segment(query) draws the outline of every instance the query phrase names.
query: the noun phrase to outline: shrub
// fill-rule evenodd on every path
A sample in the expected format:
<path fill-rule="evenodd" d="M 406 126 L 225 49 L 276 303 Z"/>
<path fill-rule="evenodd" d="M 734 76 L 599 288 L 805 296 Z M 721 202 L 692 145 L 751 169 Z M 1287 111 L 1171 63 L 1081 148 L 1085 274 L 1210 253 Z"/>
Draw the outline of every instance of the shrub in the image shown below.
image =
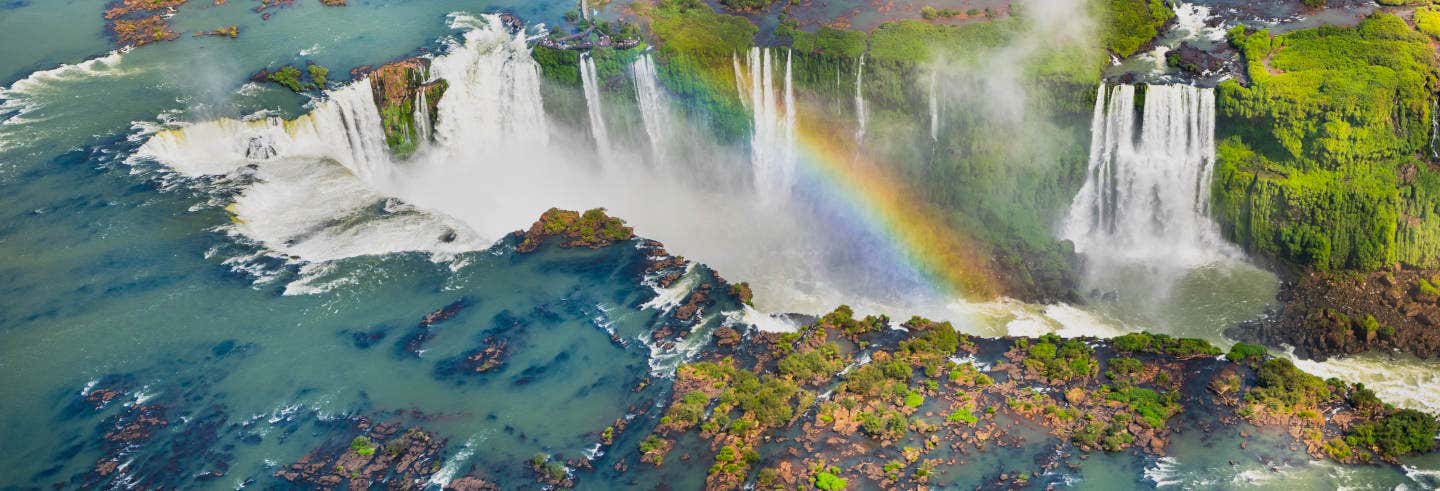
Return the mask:
<path fill-rule="evenodd" d="M 1435 434 L 1440 430 L 1440 425 L 1433 416 L 1411 409 L 1402 409 L 1379 420 L 1356 425 L 1346 437 L 1346 443 L 1373 449 L 1385 458 L 1393 460 L 1398 457 L 1419 452 L 1427 452 L 1435 446 Z"/>
<path fill-rule="evenodd" d="M 845 489 L 847 485 L 847 481 L 828 471 L 822 471 L 817 473 L 814 479 L 814 483 L 817 488 L 827 491 L 837 491 Z"/>
<path fill-rule="evenodd" d="M 367 457 L 373 455 L 378 447 L 368 436 L 361 435 L 354 438 L 350 444 L 350 450 L 361 456 L 365 456 Z"/>
<path fill-rule="evenodd" d="M 1267 351 L 1263 346 L 1241 343 L 1235 343 L 1226 355 L 1226 359 L 1231 362 L 1238 363 L 1245 361 L 1249 361 L 1262 359 L 1266 355 Z"/>

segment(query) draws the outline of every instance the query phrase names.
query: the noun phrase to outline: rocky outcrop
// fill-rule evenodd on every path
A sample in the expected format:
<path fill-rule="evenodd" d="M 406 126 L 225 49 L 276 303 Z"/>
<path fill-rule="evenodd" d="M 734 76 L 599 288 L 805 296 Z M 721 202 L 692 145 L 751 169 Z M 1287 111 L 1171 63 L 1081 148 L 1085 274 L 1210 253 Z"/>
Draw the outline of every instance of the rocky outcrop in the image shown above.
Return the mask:
<path fill-rule="evenodd" d="M 399 423 L 384 423 L 371 426 L 367 419 L 361 418 L 356 421 L 354 438 L 346 442 L 334 442 L 316 449 L 295 462 L 275 472 L 275 476 L 295 484 L 309 487 L 330 488 L 344 486 L 350 489 L 371 489 L 374 485 L 390 489 L 403 489 L 412 482 L 423 482 L 440 469 L 441 455 L 447 441 L 417 427 L 402 428 Z"/>
<path fill-rule="evenodd" d="M 626 226 L 623 220 L 608 216 L 603 208 L 597 208 L 586 211 L 582 214 L 574 211 L 551 208 L 523 234 L 523 238 L 516 248 L 518 252 L 525 253 L 533 252 L 542 245 L 552 240 L 558 240 L 561 248 L 584 247 L 594 249 L 605 247 L 617 242 L 629 240 L 634 237 L 633 228 Z"/>
<path fill-rule="evenodd" d="M 1242 324 L 1226 332 L 1230 336 L 1243 341 L 1277 347 L 1284 345 L 1294 346 L 1297 356 L 1322 360 L 1331 356 L 1356 354 L 1371 351 L 1402 351 L 1424 358 L 1440 358 L 1440 289 L 1435 285 L 1440 276 L 1436 271 L 1403 269 L 1366 274 L 1307 272 L 1286 283 L 1280 295 L 1281 307 L 1266 318 Z"/>
<path fill-rule="evenodd" d="M 368 78 L 373 90 L 376 105 L 380 113 L 387 144 L 394 156 L 403 159 L 413 154 L 423 142 L 430 141 L 439 116 L 438 105 L 449 84 L 444 80 L 430 80 L 429 60 L 424 58 L 410 58 L 386 64 L 369 71 Z"/>

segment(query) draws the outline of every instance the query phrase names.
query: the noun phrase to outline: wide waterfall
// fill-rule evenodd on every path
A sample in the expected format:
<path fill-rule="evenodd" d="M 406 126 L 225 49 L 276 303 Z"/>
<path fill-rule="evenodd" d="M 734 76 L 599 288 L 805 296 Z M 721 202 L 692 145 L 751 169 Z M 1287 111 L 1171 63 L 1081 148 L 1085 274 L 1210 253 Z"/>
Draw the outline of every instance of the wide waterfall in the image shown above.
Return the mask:
<path fill-rule="evenodd" d="M 791 57 L 787 50 L 781 93 L 777 95 L 771 48 L 751 48 L 748 57 L 748 69 L 750 82 L 749 103 L 752 110 L 754 126 L 751 144 L 752 164 L 756 186 L 765 198 L 783 199 L 790 191 L 794 176 L 795 156 L 796 120 L 794 96 L 791 82 L 792 74 Z"/>
<path fill-rule="evenodd" d="M 250 162 L 284 158 L 330 159 L 365 180 L 384 180 L 390 171 L 390 158 L 385 146 L 380 116 L 374 102 L 370 83 L 364 79 L 330 92 L 328 99 L 318 104 L 310 113 L 292 121 L 271 117 L 242 121 L 225 119 L 191 125 L 182 132 L 163 132 L 154 136 L 140 150 L 141 155 L 167 161 L 174 160 L 173 169 L 188 175 L 224 173 Z"/>
<path fill-rule="evenodd" d="M 632 70 L 635 86 L 637 102 L 645 131 L 651 146 L 652 155 L 657 163 L 664 161 L 665 133 L 671 125 L 667 112 L 668 105 L 660 86 L 655 64 L 651 53 L 647 52 L 639 56 L 632 64 Z"/>
<path fill-rule="evenodd" d="M 1214 141 L 1215 121 L 1213 89 L 1184 86 L 1157 85 L 1145 87 L 1144 106 L 1136 121 L 1136 85 L 1118 85 L 1107 91 L 1104 85 L 1099 90 L 1093 116 L 1088 179 L 1073 202 L 1063 235 L 1075 243 L 1077 251 L 1090 257 L 1130 262 L 1155 263 L 1184 268 L 1209 263 L 1226 255 L 1234 248 L 1223 240 L 1208 213 L 1209 193 L 1215 155 Z"/>

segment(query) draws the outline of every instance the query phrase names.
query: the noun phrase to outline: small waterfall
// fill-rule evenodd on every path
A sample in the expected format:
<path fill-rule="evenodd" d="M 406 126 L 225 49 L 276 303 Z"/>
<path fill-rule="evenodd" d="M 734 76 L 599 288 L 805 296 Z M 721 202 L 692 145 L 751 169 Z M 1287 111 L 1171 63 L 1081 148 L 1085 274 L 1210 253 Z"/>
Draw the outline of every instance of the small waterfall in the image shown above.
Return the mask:
<path fill-rule="evenodd" d="M 737 96 L 743 106 L 748 107 L 747 93 L 744 87 L 744 80 L 746 80 L 742 73 L 737 53 L 732 53 L 732 62 L 734 71 L 734 75 L 737 93 Z"/>
<path fill-rule="evenodd" d="M 581 64 L 580 68 L 584 94 L 591 127 L 591 133 L 596 145 L 597 152 L 602 162 L 608 165 L 611 161 L 611 151 L 609 138 L 604 116 L 594 60 L 590 53 L 583 53 L 580 58 Z"/>
<path fill-rule="evenodd" d="M 416 90 L 414 114 L 413 118 L 416 125 L 416 132 L 419 145 L 429 141 L 433 130 L 432 127 L 430 113 L 426 93 L 428 88 L 422 87 Z"/>
<path fill-rule="evenodd" d="M 632 65 L 637 100 L 641 115 L 643 125 L 651 145 L 652 154 L 657 162 L 662 161 L 665 144 L 665 133 L 671 123 L 668 118 L 666 101 L 660 87 L 655 65 L 651 53 L 647 52 L 640 55 Z"/>
<path fill-rule="evenodd" d="M 867 109 L 863 95 L 863 76 L 865 64 L 865 56 L 863 53 L 859 60 L 857 68 L 855 84 L 855 94 L 854 99 L 857 122 L 856 138 L 857 144 L 863 143 L 867 125 L 868 119 Z"/>
<path fill-rule="evenodd" d="M 1432 102 L 1431 127 L 1431 137 L 1429 145 L 1433 159 L 1440 159 L 1440 100 L 1436 100 Z"/>
<path fill-rule="evenodd" d="M 1218 229 L 1208 216 L 1209 191 L 1215 157 L 1214 140 L 1215 119 L 1213 90 L 1186 86 L 1155 85 L 1146 88 L 1144 108 L 1137 126 L 1135 107 L 1136 86 L 1120 85 L 1108 91 L 1101 85 L 1092 119 L 1092 137 L 1088 178 L 1072 204 L 1064 235 L 1075 243 L 1077 251 L 1088 255 L 1190 267 L 1216 260 L 1233 248 L 1221 238 Z"/>
<path fill-rule="evenodd" d="M 583 20 L 590 20 L 591 15 L 587 0 L 580 0 L 580 6 Z"/>
<path fill-rule="evenodd" d="M 756 184 L 764 196 L 775 198 L 783 198 L 790 188 L 794 164 L 793 160 L 795 130 L 794 97 L 790 82 L 791 58 L 787 57 L 783 94 L 777 96 L 775 86 L 772 54 L 770 49 L 757 47 L 750 50 L 747 65 L 750 81 L 750 92 L 749 96 L 754 125 L 751 143 L 752 164 Z M 781 101 L 785 103 L 781 113 Z"/>
<path fill-rule="evenodd" d="M 938 141 L 940 114 L 939 101 L 937 91 L 937 82 L 938 74 L 932 71 L 929 78 L 928 97 L 928 105 L 930 120 L 930 134 L 933 143 Z"/>

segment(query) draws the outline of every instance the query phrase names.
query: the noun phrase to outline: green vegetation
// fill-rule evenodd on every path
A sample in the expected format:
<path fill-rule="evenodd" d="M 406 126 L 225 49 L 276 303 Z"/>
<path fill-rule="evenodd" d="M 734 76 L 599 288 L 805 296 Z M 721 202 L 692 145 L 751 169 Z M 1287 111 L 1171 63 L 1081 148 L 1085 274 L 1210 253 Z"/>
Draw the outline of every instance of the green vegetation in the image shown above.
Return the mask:
<path fill-rule="evenodd" d="M 1098 372 L 1098 362 L 1094 357 L 1093 349 L 1078 339 L 1063 339 L 1053 333 L 1038 338 L 1032 346 L 1023 338 L 1015 340 L 1015 348 L 1025 350 L 1025 357 L 1021 362 L 1027 370 L 1050 379 L 1063 381 L 1092 376 Z"/>
<path fill-rule="evenodd" d="M 1098 18 L 1105 19 L 1103 24 L 1107 27 L 1103 40 L 1105 48 L 1118 56 L 1127 57 L 1135 53 L 1143 45 L 1156 37 L 1161 27 L 1176 14 L 1161 0 L 1100 0 L 1101 14 Z"/>
<path fill-rule="evenodd" d="M 1227 360 L 1234 363 L 1246 363 L 1258 361 L 1264 358 L 1267 353 L 1266 348 L 1262 346 L 1243 343 L 1235 343 L 1226 355 Z"/>
<path fill-rule="evenodd" d="M 536 249 L 546 238 L 559 236 L 569 240 L 561 246 L 568 247 L 594 247 L 631 239 L 634 235 L 631 227 L 626 226 L 624 220 L 608 216 L 603 208 L 589 209 L 582 214 L 574 211 L 551 208 L 542 215 L 526 234 L 524 240 L 516 249 L 521 252 L 530 252 Z"/>
<path fill-rule="evenodd" d="M 1221 131 L 1214 185 L 1215 214 L 1227 235 L 1247 249 L 1294 264 L 1319 269 L 1377 270 L 1398 263 L 1420 267 L 1440 266 L 1440 176 L 1414 158 L 1429 147 L 1432 97 L 1427 84 L 1437 71 L 1429 40 L 1392 14 L 1376 13 L 1353 28 L 1322 27 L 1273 36 L 1267 31 L 1231 30 L 1230 41 L 1245 54 L 1251 86 L 1228 80 L 1217 89 L 1217 108 Z"/>
<path fill-rule="evenodd" d="M 1404 409 L 1393 413 L 1379 420 L 1356 425 L 1345 438 L 1345 442 L 1351 446 L 1370 449 L 1385 459 L 1393 461 L 1397 457 L 1419 452 L 1427 452 L 1435 446 L 1435 435 L 1440 429 L 1440 425 L 1433 416 L 1412 409 Z"/>
<path fill-rule="evenodd" d="M 1124 386 L 1111 391 L 1106 398 L 1110 400 L 1125 403 L 1131 412 L 1138 416 L 1140 422 L 1152 428 L 1163 428 L 1169 418 L 1180 412 L 1179 393 L 1174 391 L 1166 392 L 1163 396 L 1153 390 L 1145 388 L 1132 386 Z"/>
<path fill-rule="evenodd" d="M 814 485 L 818 488 L 825 491 L 839 491 L 845 489 L 848 484 L 846 480 L 839 477 L 835 474 L 839 472 L 838 468 L 833 467 L 819 472 L 814 477 Z"/>
<path fill-rule="evenodd" d="M 1325 402 L 1330 401 L 1333 395 L 1331 384 L 1313 375 L 1308 374 L 1296 368 L 1290 360 L 1285 358 L 1273 358 L 1268 360 L 1257 369 L 1258 380 L 1256 386 L 1245 395 L 1245 401 L 1260 406 L 1268 412 L 1279 415 L 1308 415 Z"/>
<path fill-rule="evenodd" d="M 736 95 L 732 56 L 748 52 L 758 29 L 745 18 L 715 12 L 701 0 L 660 0 L 653 6 L 638 4 L 634 6 L 638 13 L 649 18 L 651 30 L 660 41 L 659 52 L 662 62 L 658 63 L 659 75 L 665 86 L 678 97 L 684 110 L 701 116 L 711 122 L 711 128 L 722 142 L 740 141 L 749 132 L 750 116 Z"/>
<path fill-rule="evenodd" d="M 921 17 L 927 20 L 934 20 L 945 19 L 962 16 L 965 13 L 958 9 L 937 9 L 932 6 L 927 5 L 921 7 Z"/>
<path fill-rule="evenodd" d="M 737 11 L 758 11 L 767 8 L 777 0 L 719 0 L 720 3 L 729 9 Z"/>
<path fill-rule="evenodd" d="M 957 409 L 947 416 L 946 421 L 952 423 L 962 423 L 973 426 L 978 423 L 978 418 L 971 412 L 969 408 L 961 408 Z"/>
<path fill-rule="evenodd" d="M 1146 332 L 1139 332 L 1116 337 L 1112 340 L 1114 347 L 1121 351 L 1144 353 L 1161 354 L 1183 359 L 1218 356 L 1223 352 L 1204 340 L 1195 338 L 1176 338 L 1163 334 L 1154 334 Z"/>
<path fill-rule="evenodd" d="M 1100 449 L 1111 452 L 1117 452 L 1123 450 L 1134 441 L 1134 436 L 1126 429 L 1131 419 L 1130 413 L 1118 413 L 1113 416 L 1109 422 L 1103 422 L 1088 414 L 1084 416 L 1085 423 L 1071 435 L 1071 440 L 1076 446 L 1082 449 Z"/>
<path fill-rule="evenodd" d="M 327 78 L 329 71 L 326 67 L 314 64 L 311 64 L 306 66 L 314 87 L 324 89 L 327 85 Z"/>
<path fill-rule="evenodd" d="M 375 443 L 367 436 L 362 435 L 354 438 L 349 446 L 350 450 L 358 455 L 367 457 L 373 455 L 379 446 L 379 445 Z"/>
<path fill-rule="evenodd" d="M 1123 386 L 1136 383 L 1137 376 L 1146 370 L 1143 363 L 1136 359 L 1125 357 L 1116 357 L 1108 361 L 1108 368 L 1105 374 L 1107 378 Z"/>
<path fill-rule="evenodd" d="M 1418 30 L 1423 33 L 1435 38 L 1440 38 L 1440 8 L 1432 6 L 1427 6 L 1416 9 L 1413 20 Z"/>
<path fill-rule="evenodd" d="M 818 348 L 809 351 L 793 353 L 780 360 L 777 366 L 779 373 L 802 383 L 807 383 L 813 381 L 828 380 L 843 368 L 844 362 L 840 355 L 838 346 L 833 343 L 825 343 Z"/>

